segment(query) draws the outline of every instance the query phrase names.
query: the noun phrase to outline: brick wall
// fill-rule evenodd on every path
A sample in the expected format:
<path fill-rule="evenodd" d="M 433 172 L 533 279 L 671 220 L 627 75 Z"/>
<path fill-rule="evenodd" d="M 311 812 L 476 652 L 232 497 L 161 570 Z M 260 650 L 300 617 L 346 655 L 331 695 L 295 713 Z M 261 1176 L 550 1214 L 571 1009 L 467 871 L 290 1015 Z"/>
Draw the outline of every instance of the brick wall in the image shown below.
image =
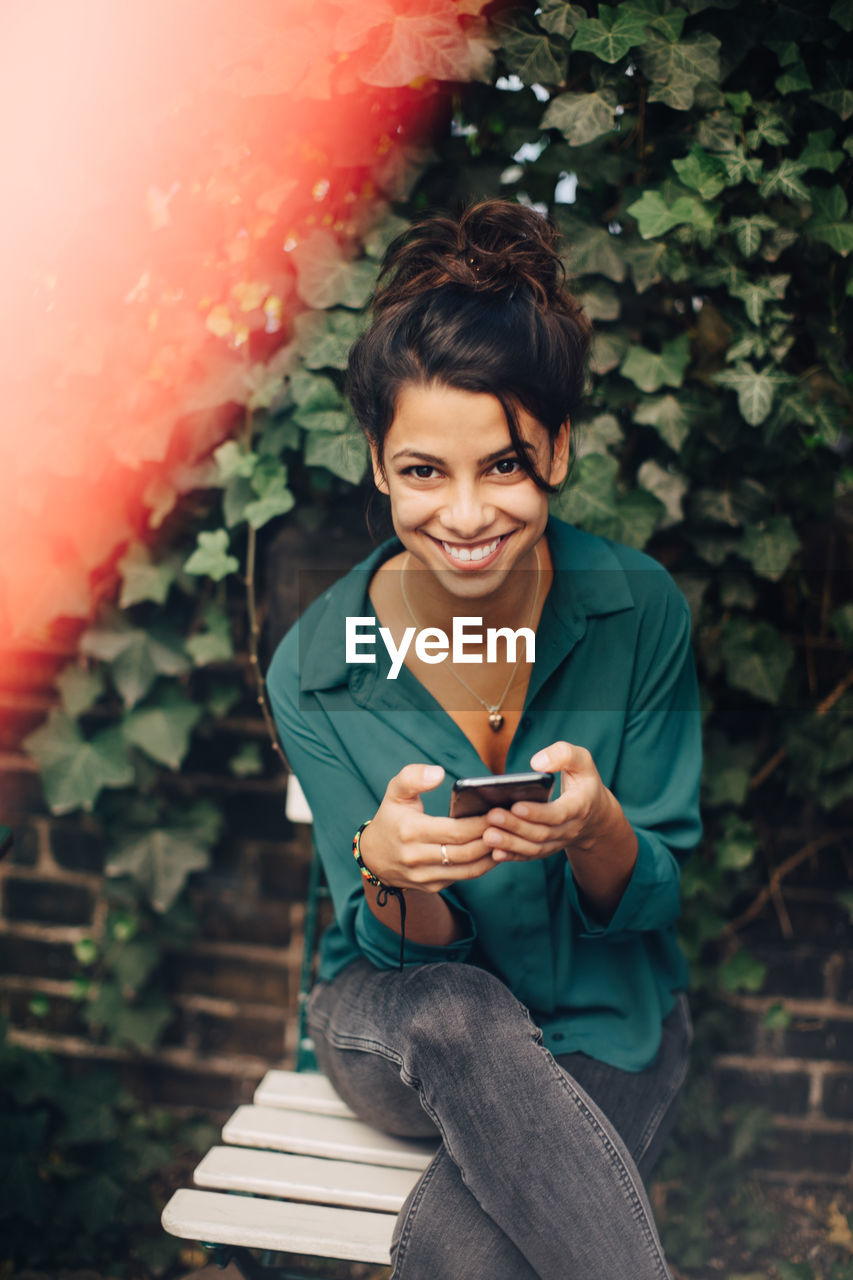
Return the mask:
<path fill-rule="evenodd" d="M 308 830 L 289 826 L 284 815 L 284 780 L 269 753 L 267 776 L 245 780 L 190 765 L 172 784 L 188 795 L 216 794 L 224 803 L 228 823 L 211 871 L 192 890 L 201 926 L 197 940 L 168 958 L 168 984 L 174 1011 L 164 1045 L 150 1060 L 93 1043 L 81 1020 L 81 1006 L 73 997 L 75 941 L 97 934 L 106 912 L 102 889 L 103 846 L 94 820 L 78 815 L 56 819 L 45 812 L 33 766 L 16 746 L 55 701 L 52 682 L 56 669 L 74 652 L 71 643 L 8 656 L 0 665 L 0 820 L 14 827 L 15 849 L 0 865 L 0 998 L 16 1042 L 83 1060 L 106 1059 L 118 1063 L 129 1082 L 147 1099 L 226 1112 L 248 1097 L 269 1065 L 293 1063 L 304 895 L 310 851 Z M 850 924 L 819 867 L 805 869 L 785 895 L 787 912 L 781 920 L 771 908 L 751 926 L 744 944 L 768 966 L 762 995 L 732 997 L 732 1038 L 714 1064 L 724 1102 L 752 1098 L 773 1110 L 778 1142 L 766 1173 L 777 1179 L 842 1182 L 853 1168 L 853 954 Z M 273 561 L 286 567 L 273 577 L 267 593 L 273 642 L 304 602 L 293 565 L 306 563 L 305 535 L 288 528 L 273 549 Z M 316 567 L 336 570 L 365 553 L 365 544 L 340 535 L 310 548 Z M 251 737 L 265 745 L 265 728 L 245 709 L 219 725 L 216 734 L 237 744 Z M 766 1010 L 781 1003 L 791 1019 L 785 1029 L 765 1027 Z M 48 1013 L 34 1015 L 30 1003 L 38 995 L 47 996 Z"/>
<path fill-rule="evenodd" d="M 811 1181 L 844 1181 L 853 1172 L 853 953 L 850 920 L 830 889 L 817 887 L 806 878 L 785 891 L 785 912 L 781 921 L 770 908 L 743 939 L 750 952 L 768 967 L 761 994 L 732 996 L 733 1027 L 730 1045 L 714 1061 L 723 1103 L 749 1099 L 773 1111 L 777 1149 L 763 1161 L 768 1175 L 779 1180 L 792 1180 L 807 1173 Z M 784 1009 L 787 1026 L 767 1025 L 768 1010 Z"/>

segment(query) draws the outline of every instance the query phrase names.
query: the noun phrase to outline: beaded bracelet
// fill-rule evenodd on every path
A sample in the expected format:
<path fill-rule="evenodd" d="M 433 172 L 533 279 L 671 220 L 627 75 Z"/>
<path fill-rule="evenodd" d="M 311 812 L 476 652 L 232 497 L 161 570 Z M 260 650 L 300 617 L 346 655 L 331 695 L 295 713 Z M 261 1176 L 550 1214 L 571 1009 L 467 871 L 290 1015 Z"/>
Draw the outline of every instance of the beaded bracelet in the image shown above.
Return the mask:
<path fill-rule="evenodd" d="M 363 861 L 360 850 L 360 840 L 363 832 L 373 819 L 368 819 L 360 826 L 353 837 L 352 848 L 354 858 L 364 879 L 373 886 L 381 888 L 386 888 L 382 881 L 372 873 Z"/>
<path fill-rule="evenodd" d="M 406 911 L 405 889 L 397 887 L 389 886 L 371 872 L 362 859 L 360 848 L 360 838 L 372 819 L 367 819 L 358 829 L 353 837 L 352 848 L 354 858 L 365 881 L 379 890 L 376 900 L 378 906 L 383 909 L 387 904 L 389 896 L 396 898 L 399 906 L 400 916 L 400 949 L 399 968 L 401 972 L 404 967 Z"/>

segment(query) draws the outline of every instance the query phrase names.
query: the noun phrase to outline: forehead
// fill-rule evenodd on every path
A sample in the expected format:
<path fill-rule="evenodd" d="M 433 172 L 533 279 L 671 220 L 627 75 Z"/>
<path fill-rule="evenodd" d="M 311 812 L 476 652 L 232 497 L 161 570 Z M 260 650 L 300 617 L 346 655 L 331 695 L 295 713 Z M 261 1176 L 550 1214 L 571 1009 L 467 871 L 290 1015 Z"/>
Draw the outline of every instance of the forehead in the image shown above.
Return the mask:
<path fill-rule="evenodd" d="M 478 455 L 511 446 L 510 430 L 502 405 L 495 396 L 434 383 L 404 385 L 398 396 L 394 416 L 384 442 L 386 458 L 408 449 L 461 456 Z M 535 445 L 548 440 L 546 430 L 528 413 L 519 407 L 517 417 L 521 437 Z"/>

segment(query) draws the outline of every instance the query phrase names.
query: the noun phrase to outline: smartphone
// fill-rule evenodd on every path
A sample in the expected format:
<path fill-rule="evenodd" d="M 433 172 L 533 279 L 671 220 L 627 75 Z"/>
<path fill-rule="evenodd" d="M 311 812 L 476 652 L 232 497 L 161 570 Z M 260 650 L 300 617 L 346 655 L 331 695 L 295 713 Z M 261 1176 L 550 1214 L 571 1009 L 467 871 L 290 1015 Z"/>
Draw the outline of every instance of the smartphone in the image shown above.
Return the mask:
<path fill-rule="evenodd" d="M 514 803 L 523 801 L 546 802 L 550 797 L 554 779 L 552 773 L 526 772 L 459 779 L 453 785 L 450 803 L 450 817 L 478 816 L 498 807 L 509 810 Z"/>

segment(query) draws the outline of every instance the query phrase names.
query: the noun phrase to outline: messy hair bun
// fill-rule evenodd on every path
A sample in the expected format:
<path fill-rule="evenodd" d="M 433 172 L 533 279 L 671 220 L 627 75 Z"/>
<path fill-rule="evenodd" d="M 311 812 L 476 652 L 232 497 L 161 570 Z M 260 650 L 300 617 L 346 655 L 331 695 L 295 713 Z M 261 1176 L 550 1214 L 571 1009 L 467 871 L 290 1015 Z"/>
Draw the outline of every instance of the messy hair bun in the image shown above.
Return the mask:
<path fill-rule="evenodd" d="M 501 402 L 520 464 L 543 490 L 551 488 L 533 467 L 519 434 L 517 411 L 522 407 L 546 428 L 553 442 L 562 425 L 576 415 L 582 394 L 591 330 L 586 316 L 568 290 L 552 224 L 534 210 L 507 201 L 491 200 L 473 205 L 457 219 L 442 215 L 422 219 L 397 238 L 387 250 L 372 306 L 374 321 L 355 343 L 349 356 L 348 391 L 355 414 L 381 461 L 385 436 L 392 422 L 399 393 L 405 385 L 439 384 L 495 396 Z"/>
<path fill-rule="evenodd" d="M 555 229 L 539 213 L 520 205 L 490 200 L 470 207 L 457 222 L 448 217 L 435 217 L 417 223 L 391 244 L 383 265 L 381 280 L 394 276 L 377 291 L 373 309 L 378 312 L 411 294 L 452 284 L 476 292 L 500 295 L 525 287 L 539 309 L 579 310 L 565 288 L 565 268 L 555 246 Z"/>

